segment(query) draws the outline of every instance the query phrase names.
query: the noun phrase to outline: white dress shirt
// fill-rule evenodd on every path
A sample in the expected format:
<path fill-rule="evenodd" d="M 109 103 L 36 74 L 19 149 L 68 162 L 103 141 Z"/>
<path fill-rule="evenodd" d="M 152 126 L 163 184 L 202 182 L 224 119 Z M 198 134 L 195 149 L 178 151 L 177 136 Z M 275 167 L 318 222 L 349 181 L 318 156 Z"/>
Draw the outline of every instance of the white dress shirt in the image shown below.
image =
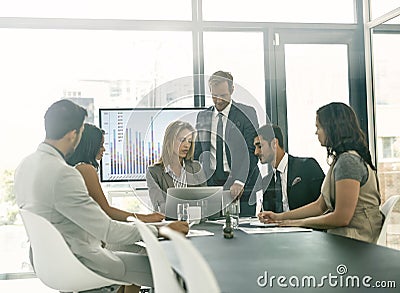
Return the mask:
<path fill-rule="evenodd" d="M 211 158 L 210 167 L 215 170 L 216 168 L 216 148 L 217 128 L 218 120 L 219 118 L 217 114 L 222 113 L 223 130 L 223 134 L 222 138 L 225 143 L 225 137 L 226 127 L 228 120 L 229 113 L 232 105 L 232 101 L 231 101 L 224 110 L 220 112 L 214 107 L 214 110 L 212 115 L 211 134 L 211 147 L 210 145 Z M 223 144 L 223 158 L 224 172 L 231 172 L 227 158 L 226 153 L 226 147 L 224 142 Z M 234 182 L 244 187 L 245 183 L 235 179 Z"/>
<path fill-rule="evenodd" d="M 172 170 L 170 165 L 166 166 L 164 172 L 165 170 L 165 173 L 169 174 L 173 180 L 174 186 L 176 188 L 186 188 L 187 186 L 187 179 L 185 167 L 185 160 L 183 160 L 181 169 L 181 173 L 180 176 L 177 176 L 173 170 Z"/>
<path fill-rule="evenodd" d="M 219 120 L 218 114 L 220 113 L 214 106 L 214 110 L 212 115 L 211 134 L 211 145 L 210 149 L 211 153 L 211 169 L 216 169 L 216 144 L 217 130 L 218 118 Z M 231 108 L 232 102 L 232 100 L 223 111 L 221 111 L 222 115 L 223 115 L 222 119 L 223 125 L 223 138 L 222 136 L 223 141 L 225 142 L 225 132 L 228 119 L 228 116 Z M 224 142 L 223 144 L 223 157 L 224 171 L 226 172 L 231 172 L 226 155 L 225 144 Z"/>
<path fill-rule="evenodd" d="M 278 166 L 274 171 L 274 179 L 276 183 L 276 170 L 280 171 L 281 175 L 282 199 L 283 209 L 284 213 L 285 211 L 289 211 L 288 197 L 287 192 L 287 186 L 288 166 L 288 155 L 286 152 L 284 156 Z"/>

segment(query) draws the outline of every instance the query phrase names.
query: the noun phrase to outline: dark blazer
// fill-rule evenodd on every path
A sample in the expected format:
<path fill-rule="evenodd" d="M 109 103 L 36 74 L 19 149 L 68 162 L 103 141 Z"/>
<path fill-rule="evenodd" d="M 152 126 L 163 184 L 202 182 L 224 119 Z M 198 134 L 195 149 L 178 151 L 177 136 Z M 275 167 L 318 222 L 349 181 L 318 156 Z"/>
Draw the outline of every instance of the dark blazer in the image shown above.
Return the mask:
<path fill-rule="evenodd" d="M 289 154 L 288 163 L 287 190 L 289 208 L 292 210 L 305 205 L 314 201 L 319 197 L 322 183 L 324 179 L 325 175 L 317 161 L 313 158 L 294 157 Z M 267 176 L 263 178 L 262 182 L 264 194 L 264 202 L 263 206 L 265 210 L 275 211 L 275 194 L 274 190 L 275 186 L 274 173 L 270 172 Z"/>
<path fill-rule="evenodd" d="M 259 170 L 257 164 L 258 160 L 254 153 L 255 148 L 253 144 L 258 126 L 258 121 L 256 112 L 253 107 L 232 101 L 232 105 L 228 116 L 228 120 L 225 131 L 225 146 L 227 158 L 231 171 L 223 189 L 228 189 L 233 184 L 235 180 L 239 180 L 245 184 L 245 188 L 249 190 L 253 187 L 259 175 Z M 198 114 L 196 123 L 197 137 L 195 147 L 195 153 L 194 157 L 201 162 L 206 176 L 208 180 L 209 185 L 212 185 L 212 180 L 215 169 L 211 169 L 210 151 L 211 145 L 211 130 L 212 116 L 214 109 L 214 105 Z M 240 200 L 248 200 L 248 194 L 245 193 Z"/>
<path fill-rule="evenodd" d="M 168 188 L 174 187 L 173 179 L 169 174 L 165 173 L 165 167 L 160 164 L 156 164 L 148 167 L 146 174 L 146 178 L 147 184 L 149 191 L 149 195 L 155 211 L 157 211 L 159 206 L 161 212 L 165 212 L 166 193 Z M 187 181 L 188 187 L 206 186 L 206 178 L 199 162 L 195 161 L 185 160 L 185 169 L 187 173 Z"/>

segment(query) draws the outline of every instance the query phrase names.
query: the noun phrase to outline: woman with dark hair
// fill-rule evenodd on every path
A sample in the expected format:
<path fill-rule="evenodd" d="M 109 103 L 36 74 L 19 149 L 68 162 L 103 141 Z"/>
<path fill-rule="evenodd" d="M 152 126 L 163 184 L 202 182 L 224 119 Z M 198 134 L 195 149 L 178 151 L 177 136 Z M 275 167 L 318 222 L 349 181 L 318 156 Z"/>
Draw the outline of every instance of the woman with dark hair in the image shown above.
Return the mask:
<path fill-rule="evenodd" d="M 101 187 L 97 172 L 99 165 L 98 161 L 102 159 L 103 154 L 105 150 L 104 145 L 104 131 L 91 124 L 85 123 L 81 139 L 75 151 L 67 160 L 68 164 L 75 167 L 82 175 L 90 196 L 97 202 L 110 218 L 120 221 L 127 221 L 127 217 L 132 216 L 137 218 L 144 222 L 159 222 L 165 217 L 158 213 L 153 213 L 147 215 L 124 211 L 109 205 Z"/>
<path fill-rule="evenodd" d="M 174 121 L 168 125 L 164 135 L 163 145 L 160 160 L 156 164 L 149 166 L 146 175 L 147 184 L 149 189 L 149 195 L 155 210 L 165 213 L 166 192 L 169 187 L 176 187 L 176 188 L 192 186 L 206 186 L 207 184 L 205 176 L 200 164 L 198 161 L 193 160 L 194 152 L 195 131 L 193 127 L 190 123 L 182 121 Z"/>
<path fill-rule="evenodd" d="M 330 168 L 321 187 L 321 195 L 316 201 L 306 206 L 290 211 L 278 214 L 268 211 L 260 213 L 259 217 L 262 222 L 277 221 L 283 226 L 297 226 L 326 229 L 328 233 L 344 236 L 368 242 L 376 243 L 382 226 L 383 218 L 379 210 L 380 202 L 380 195 L 376 170 L 372 162 L 365 136 L 360 127 L 355 112 L 347 104 L 334 102 L 326 105 L 318 109 L 316 119 L 316 134 L 321 145 L 326 147 Z"/>

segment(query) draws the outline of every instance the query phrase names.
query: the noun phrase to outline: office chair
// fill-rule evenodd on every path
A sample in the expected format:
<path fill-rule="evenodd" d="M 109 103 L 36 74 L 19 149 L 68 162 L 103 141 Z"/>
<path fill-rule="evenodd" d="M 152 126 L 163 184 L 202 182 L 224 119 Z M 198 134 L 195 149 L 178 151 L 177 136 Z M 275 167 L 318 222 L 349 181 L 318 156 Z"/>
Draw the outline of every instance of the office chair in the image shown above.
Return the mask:
<path fill-rule="evenodd" d="M 175 275 L 161 245 L 160 245 L 158 240 L 151 230 L 147 226 L 146 224 L 137 219 L 132 219 L 138 229 L 140 233 L 142 239 L 146 245 L 146 249 L 150 262 L 153 279 L 154 288 L 155 292 L 160 293 L 164 293 L 172 292 L 177 293 L 184 292 Z"/>
<path fill-rule="evenodd" d="M 377 243 L 378 245 L 387 246 L 387 231 L 391 216 L 394 208 L 397 203 L 400 202 L 400 195 L 393 195 L 387 200 L 385 202 L 381 207 L 380 209 L 385 218 L 380 234 L 378 238 Z"/>
<path fill-rule="evenodd" d="M 119 285 L 131 285 L 128 283 L 110 279 L 99 275 L 91 270 L 81 263 L 71 251 L 61 234 L 49 221 L 42 217 L 26 210 L 20 208 L 20 213 L 28 236 L 30 241 L 33 257 L 33 264 L 36 275 L 43 283 L 49 287 L 62 292 L 77 292 L 91 290 L 90 292 L 103 292 L 112 291 L 118 289 Z"/>
<path fill-rule="evenodd" d="M 174 244 L 175 249 L 178 255 L 181 266 L 182 264 L 183 276 L 189 293 L 202 293 L 206 292 L 211 293 L 217 293 L 221 292 L 213 272 L 202 256 L 189 240 L 188 240 L 179 233 L 167 227 L 160 227 L 160 233 L 171 239 Z"/>

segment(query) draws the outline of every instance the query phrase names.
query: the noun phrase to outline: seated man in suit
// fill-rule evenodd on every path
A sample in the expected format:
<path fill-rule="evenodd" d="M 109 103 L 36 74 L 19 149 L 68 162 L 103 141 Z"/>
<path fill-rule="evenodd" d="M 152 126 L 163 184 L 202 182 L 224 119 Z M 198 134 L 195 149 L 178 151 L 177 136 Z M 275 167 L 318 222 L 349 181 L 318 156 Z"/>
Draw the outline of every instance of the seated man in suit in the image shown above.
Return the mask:
<path fill-rule="evenodd" d="M 314 201 L 319 197 L 321 186 L 325 176 L 317 161 L 313 158 L 304 158 L 292 156 L 285 152 L 282 132 L 279 126 L 275 125 L 264 125 L 257 130 L 258 135 L 254 138 L 255 154 L 259 159 L 262 164 L 268 163 L 274 170 L 262 179 L 263 199 L 263 206 L 264 210 L 270 210 L 276 212 L 282 212 L 298 208 Z"/>
<path fill-rule="evenodd" d="M 231 96 L 234 90 L 233 78 L 230 73 L 222 71 L 217 71 L 210 77 L 208 82 L 214 105 L 199 113 L 197 117 L 196 128 L 198 134 L 196 142 L 194 159 L 201 161 L 207 180 L 207 186 L 223 186 L 225 190 L 229 190 L 233 199 L 240 198 L 240 214 L 254 216 L 255 214 L 255 206 L 248 205 L 248 199 L 256 181 L 259 176 L 259 172 L 257 164 L 257 158 L 254 154 L 254 148 L 253 141 L 258 125 L 257 113 L 253 107 L 233 101 Z"/>
<path fill-rule="evenodd" d="M 35 152 L 22 161 L 15 172 L 14 188 L 18 206 L 45 218 L 57 228 L 64 238 L 74 255 L 86 266 L 97 273 L 113 279 L 120 280 L 140 285 L 153 286 L 149 261 L 147 256 L 135 253 L 111 251 L 103 247 L 102 242 L 125 245 L 133 244 L 140 239 L 139 231 L 134 224 L 112 220 L 89 194 L 83 178 L 77 169 L 67 164 L 64 158 L 73 153 L 80 141 L 83 129 L 83 123 L 88 111 L 68 100 L 60 100 L 51 105 L 44 116 L 45 123 L 46 137 Z M 188 224 L 183 222 L 173 222 L 171 228 L 184 233 L 188 233 Z M 156 227 L 149 226 L 156 236 L 158 232 Z"/>

